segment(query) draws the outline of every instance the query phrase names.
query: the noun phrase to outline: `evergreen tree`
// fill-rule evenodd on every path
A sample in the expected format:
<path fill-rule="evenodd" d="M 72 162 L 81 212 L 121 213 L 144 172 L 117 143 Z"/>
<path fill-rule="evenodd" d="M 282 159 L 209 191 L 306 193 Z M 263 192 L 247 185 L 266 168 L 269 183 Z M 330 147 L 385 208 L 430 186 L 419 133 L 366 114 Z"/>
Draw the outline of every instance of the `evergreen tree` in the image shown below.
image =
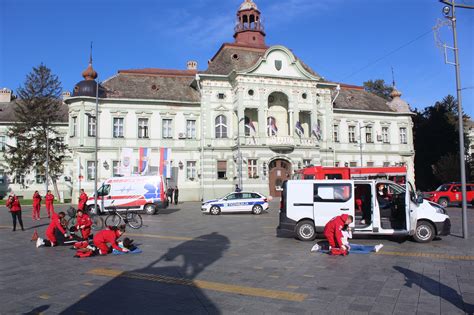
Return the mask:
<path fill-rule="evenodd" d="M 66 157 L 67 147 L 54 126 L 55 123 L 61 121 L 61 84 L 57 76 L 52 74 L 51 70 L 41 63 L 38 67 L 34 67 L 27 76 L 24 85 L 17 89 L 17 97 L 15 109 L 16 122 L 8 129 L 8 136 L 16 140 L 16 145 L 7 147 L 5 158 L 12 174 L 25 174 L 35 170 L 40 173 L 46 174 L 46 146 L 49 142 L 49 175 L 54 186 L 56 194 L 60 196 L 57 187 L 57 176 L 63 173 L 63 162 Z"/>
<path fill-rule="evenodd" d="M 393 87 L 385 84 L 385 81 L 382 79 L 377 79 L 375 80 L 370 80 L 363 83 L 364 89 L 368 92 L 375 94 L 389 101 L 393 100 L 392 99 L 390 95 L 393 90 Z"/>

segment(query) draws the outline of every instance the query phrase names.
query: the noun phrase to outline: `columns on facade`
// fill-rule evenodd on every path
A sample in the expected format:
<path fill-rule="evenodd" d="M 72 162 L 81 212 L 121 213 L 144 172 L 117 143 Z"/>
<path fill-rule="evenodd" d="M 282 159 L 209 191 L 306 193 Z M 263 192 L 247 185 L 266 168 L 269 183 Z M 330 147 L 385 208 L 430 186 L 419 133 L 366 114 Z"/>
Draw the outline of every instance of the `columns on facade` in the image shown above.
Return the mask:
<path fill-rule="evenodd" d="M 294 128 L 295 124 L 294 115 L 294 110 L 290 109 L 292 110 L 288 110 L 289 116 L 289 136 L 294 136 Z"/>

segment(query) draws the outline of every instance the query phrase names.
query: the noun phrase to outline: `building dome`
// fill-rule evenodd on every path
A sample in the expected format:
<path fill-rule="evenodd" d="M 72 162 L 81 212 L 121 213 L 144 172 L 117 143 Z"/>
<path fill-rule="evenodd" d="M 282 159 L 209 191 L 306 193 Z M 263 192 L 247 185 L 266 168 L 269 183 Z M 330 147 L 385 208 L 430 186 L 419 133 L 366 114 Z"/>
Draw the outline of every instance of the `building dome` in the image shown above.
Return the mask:
<path fill-rule="evenodd" d="M 92 62 L 90 62 L 88 66 L 82 73 L 82 75 L 85 80 L 94 80 L 96 79 L 98 75 L 96 71 L 94 70 L 92 66 Z"/>
<path fill-rule="evenodd" d="M 254 0 L 245 0 L 240 6 L 239 11 L 247 10 L 251 10 L 251 9 L 259 11 L 257 5 L 252 1 Z"/>
<path fill-rule="evenodd" d="M 74 87 L 72 95 L 73 97 L 82 96 L 92 97 L 96 97 L 97 87 L 99 90 L 98 95 L 101 99 L 106 97 L 105 89 L 99 84 L 95 80 L 98 76 L 97 72 L 93 69 L 92 62 L 92 56 L 91 54 L 88 66 L 82 73 L 84 80 L 77 83 Z"/>

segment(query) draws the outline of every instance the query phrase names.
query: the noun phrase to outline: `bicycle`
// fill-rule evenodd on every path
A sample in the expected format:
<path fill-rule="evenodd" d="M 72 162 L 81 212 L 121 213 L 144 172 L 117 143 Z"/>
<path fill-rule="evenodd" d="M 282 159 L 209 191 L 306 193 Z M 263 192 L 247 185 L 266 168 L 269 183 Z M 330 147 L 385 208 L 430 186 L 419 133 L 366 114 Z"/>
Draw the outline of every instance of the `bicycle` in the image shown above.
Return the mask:
<path fill-rule="evenodd" d="M 110 207 L 112 208 L 108 208 L 109 214 L 106 218 L 105 221 L 106 226 L 118 226 L 123 221 L 127 225 L 134 229 L 138 229 L 142 227 L 143 223 L 141 215 L 139 213 L 126 210 L 124 214 L 120 214 L 115 207 Z"/>
<path fill-rule="evenodd" d="M 91 228 L 96 231 L 98 230 L 102 230 L 104 226 L 104 222 L 102 218 L 98 215 L 93 213 L 90 211 L 85 211 L 89 216 L 91 218 L 92 224 Z M 77 219 L 77 211 L 75 208 L 71 207 L 67 210 L 67 213 L 70 218 L 68 221 L 68 228 L 69 228 L 76 225 Z"/>

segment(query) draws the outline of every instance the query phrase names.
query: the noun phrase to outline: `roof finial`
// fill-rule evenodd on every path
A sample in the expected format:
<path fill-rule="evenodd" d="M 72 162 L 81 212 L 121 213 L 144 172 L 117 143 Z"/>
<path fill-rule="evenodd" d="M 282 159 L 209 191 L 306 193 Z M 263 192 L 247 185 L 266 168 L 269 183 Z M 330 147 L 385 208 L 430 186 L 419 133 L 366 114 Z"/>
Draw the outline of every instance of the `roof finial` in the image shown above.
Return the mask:
<path fill-rule="evenodd" d="M 403 94 L 398 90 L 397 90 L 395 82 L 394 70 L 392 66 L 391 68 L 392 72 L 392 93 L 391 91 L 390 96 L 391 96 L 393 100 L 393 98 L 399 97 Z"/>
<path fill-rule="evenodd" d="M 395 87 L 395 79 L 393 66 L 391 67 L 392 75 L 392 86 Z"/>
<path fill-rule="evenodd" d="M 89 64 L 92 64 L 93 59 L 92 57 L 93 43 L 91 40 L 90 47 L 90 55 Z"/>
<path fill-rule="evenodd" d="M 98 76 L 96 71 L 93 69 L 92 64 L 92 48 L 93 43 L 91 40 L 90 49 L 90 55 L 89 64 L 87 68 L 83 71 L 82 75 L 85 80 L 95 80 L 97 77 Z"/>

